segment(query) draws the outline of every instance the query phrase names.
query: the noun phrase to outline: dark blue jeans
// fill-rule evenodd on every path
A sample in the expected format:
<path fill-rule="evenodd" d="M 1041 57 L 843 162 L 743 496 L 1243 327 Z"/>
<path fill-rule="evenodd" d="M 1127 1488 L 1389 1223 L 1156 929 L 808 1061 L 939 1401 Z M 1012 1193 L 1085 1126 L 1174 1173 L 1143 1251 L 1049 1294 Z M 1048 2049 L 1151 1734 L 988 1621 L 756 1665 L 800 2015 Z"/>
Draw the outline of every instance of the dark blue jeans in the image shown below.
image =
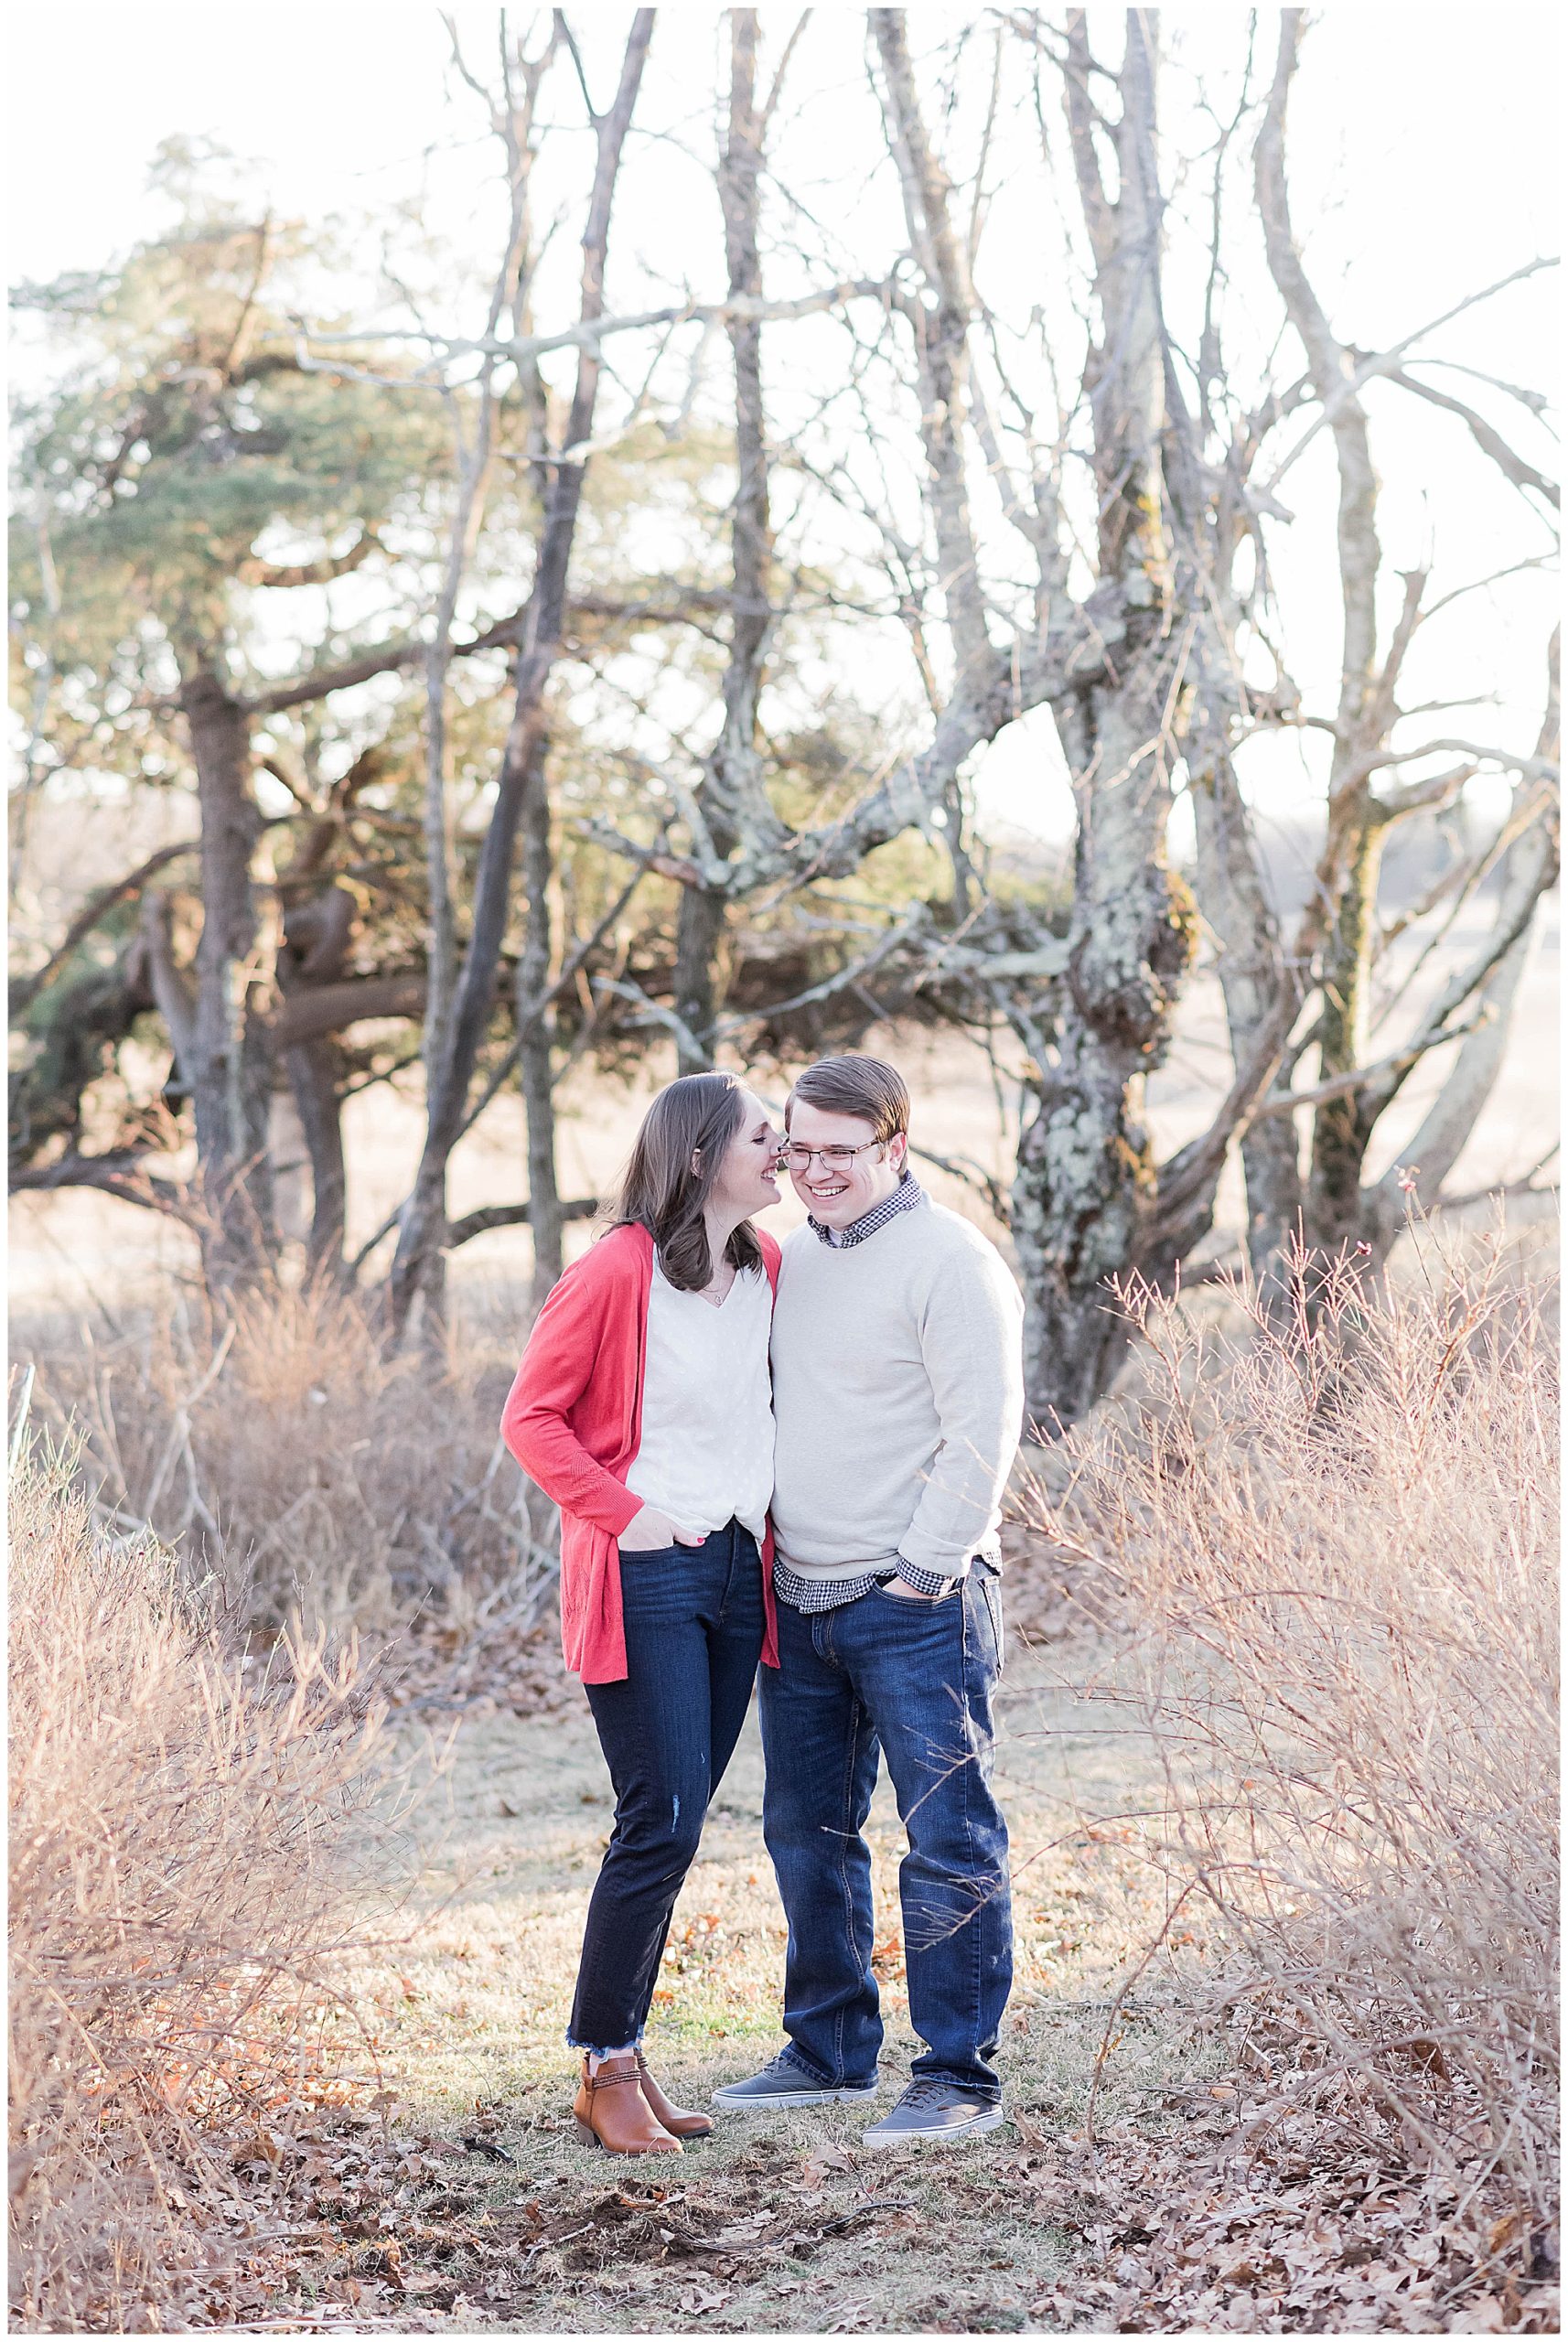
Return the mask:
<path fill-rule="evenodd" d="M 780 1670 L 765 1670 L 760 1712 L 767 1767 L 764 1829 L 789 1924 L 784 2020 L 792 2055 L 821 2079 L 838 2084 L 867 2083 L 875 2074 L 883 2032 L 871 1962 L 874 1926 L 870 1853 L 862 1834 L 884 1753 L 909 1842 L 899 1876 L 911 2022 L 928 2047 L 912 2071 L 998 2100 L 1002 2085 L 991 2062 L 1013 1976 L 1006 1824 L 991 1789 L 993 1692 L 1001 1664 L 1001 1604 L 994 1578 L 976 1564 L 959 1591 L 929 1602 L 874 1589 L 843 1607 L 809 1617 L 779 1603 Z"/>
<path fill-rule="evenodd" d="M 568 2036 L 570 2047 L 601 2053 L 639 2041 L 642 2035 L 675 1900 L 696 1852 L 711 1796 L 725 1773 L 742 1728 L 759 1660 L 764 1620 L 760 1558 L 755 1538 L 734 1520 L 700 1545 L 621 1555 L 620 1570 L 628 1666 L 626 1680 L 585 1687 L 617 1797 L 614 1829 L 591 1899 Z"/>

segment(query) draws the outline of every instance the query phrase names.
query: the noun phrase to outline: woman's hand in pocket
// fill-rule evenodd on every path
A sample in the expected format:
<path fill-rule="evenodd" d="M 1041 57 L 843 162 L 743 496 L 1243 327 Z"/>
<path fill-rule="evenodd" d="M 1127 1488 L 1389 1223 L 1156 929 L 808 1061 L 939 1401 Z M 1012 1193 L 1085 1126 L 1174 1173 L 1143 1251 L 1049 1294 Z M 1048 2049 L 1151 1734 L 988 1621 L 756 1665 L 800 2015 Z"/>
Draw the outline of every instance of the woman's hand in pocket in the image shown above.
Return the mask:
<path fill-rule="evenodd" d="M 705 1541 L 701 1535 L 680 1529 L 667 1514 L 645 1503 L 618 1540 L 621 1552 L 639 1552 L 666 1550 L 674 1545 L 699 1546 Z"/>

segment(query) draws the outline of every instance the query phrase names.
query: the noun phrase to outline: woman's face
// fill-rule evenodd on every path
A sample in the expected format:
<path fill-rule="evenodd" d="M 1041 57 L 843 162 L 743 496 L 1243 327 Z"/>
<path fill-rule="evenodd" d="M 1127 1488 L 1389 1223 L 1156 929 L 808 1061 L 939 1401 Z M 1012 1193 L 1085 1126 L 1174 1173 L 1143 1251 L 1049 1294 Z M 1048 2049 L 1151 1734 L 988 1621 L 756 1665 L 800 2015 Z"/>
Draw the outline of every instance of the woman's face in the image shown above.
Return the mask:
<path fill-rule="evenodd" d="M 730 1141 L 710 1195 L 710 1201 L 748 1216 L 779 1200 L 781 1193 L 776 1175 L 781 1139 L 766 1109 L 751 1092 L 743 1090 L 741 1124 Z"/>

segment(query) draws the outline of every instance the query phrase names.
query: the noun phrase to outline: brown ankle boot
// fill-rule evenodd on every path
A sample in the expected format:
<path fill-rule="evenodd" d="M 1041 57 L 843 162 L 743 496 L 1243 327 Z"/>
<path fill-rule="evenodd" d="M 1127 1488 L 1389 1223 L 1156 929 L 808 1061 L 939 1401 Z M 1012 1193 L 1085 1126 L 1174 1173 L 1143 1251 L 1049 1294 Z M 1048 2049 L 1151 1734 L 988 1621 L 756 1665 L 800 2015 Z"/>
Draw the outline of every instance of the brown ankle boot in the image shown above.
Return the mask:
<path fill-rule="evenodd" d="M 643 2096 L 657 2120 L 668 2133 L 679 2139 L 706 2137 L 714 2129 L 712 2119 L 702 2113 L 675 2107 L 651 2075 L 642 2053 L 637 2051 Z"/>
<path fill-rule="evenodd" d="M 642 2092 L 638 2059 L 634 2057 L 607 2060 L 593 2072 L 585 2054 L 574 2110 L 578 2135 L 614 2154 L 633 2155 L 654 2152 L 682 2152 L 681 2142 L 661 2126 Z"/>

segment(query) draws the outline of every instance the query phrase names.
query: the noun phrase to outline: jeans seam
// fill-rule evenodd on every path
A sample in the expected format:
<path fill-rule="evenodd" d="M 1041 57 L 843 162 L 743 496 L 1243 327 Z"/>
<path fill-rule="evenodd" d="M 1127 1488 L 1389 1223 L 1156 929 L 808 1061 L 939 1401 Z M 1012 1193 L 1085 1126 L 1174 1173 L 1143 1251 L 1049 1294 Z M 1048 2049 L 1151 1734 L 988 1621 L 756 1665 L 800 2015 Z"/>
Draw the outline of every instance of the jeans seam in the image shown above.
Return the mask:
<path fill-rule="evenodd" d="M 960 1793 L 963 1851 L 966 1871 L 972 1882 L 978 1885 L 972 1805 L 972 1772 L 979 1761 L 975 1732 L 972 1666 L 978 1663 L 967 1587 L 960 1595 L 959 1626 L 960 1661 L 959 1686 L 962 1702 L 962 1721 L 966 1745 L 961 1768 Z M 970 2057 L 972 2063 L 980 2057 L 980 2025 L 983 1992 L 983 1928 L 982 1922 L 984 1896 L 973 1906 L 964 1924 L 969 1928 L 972 1979 Z M 952 2082 L 949 2075 L 950 2086 L 969 2090 L 991 2102 L 1000 2102 L 1000 2090 L 993 2097 L 984 2084 Z"/>
<path fill-rule="evenodd" d="M 857 1693 L 851 1692 L 854 1703 L 846 1742 L 838 1862 L 840 1889 L 843 1902 L 848 1939 L 857 1960 L 859 1949 L 854 1921 L 854 1894 L 849 1874 L 850 1827 L 853 1820 L 854 1788 L 859 1736 L 860 1701 Z M 841 2007 L 835 2019 L 832 2081 L 842 2081 L 844 2070 L 843 2047 L 845 2011 Z"/>
<path fill-rule="evenodd" d="M 962 1809 L 966 1860 L 972 1879 L 975 1876 L 974 1843 L 971 1815 L 971 1769 L 978 1761 L 969 1661 L 970 1630 L 969 1606 L 965 1603 L 961 1614 L 961 1633 L 967 1750 L 962 1784 Z M 973 2055 L 978 2056 L 983 1979 L 982 1970 L 983 1933 L 979 1904 L 972 1914 L 972 2004 L 974 2020 Z"/>
<path fill-rule="evenodd" d="M 845 1905 L 845 1931 L 857 1961 L 862 1954 L 854 1918 L 854 1887 L 850 1880 L 850 1842 L 860 1836 L 854 1826 L 854 1780 L 861 1753 L 861 1731 L 866 1719 L 866 1704 L 853 1685 L 850 1693 L 854 1703 L 845 1746 L 845 1781 L 843 1786 L 843 1827 L 838 1834 L 838 1888 Z M 833 2083 L 845 2080 L 845 2008 L 833 2020 Z"/>

